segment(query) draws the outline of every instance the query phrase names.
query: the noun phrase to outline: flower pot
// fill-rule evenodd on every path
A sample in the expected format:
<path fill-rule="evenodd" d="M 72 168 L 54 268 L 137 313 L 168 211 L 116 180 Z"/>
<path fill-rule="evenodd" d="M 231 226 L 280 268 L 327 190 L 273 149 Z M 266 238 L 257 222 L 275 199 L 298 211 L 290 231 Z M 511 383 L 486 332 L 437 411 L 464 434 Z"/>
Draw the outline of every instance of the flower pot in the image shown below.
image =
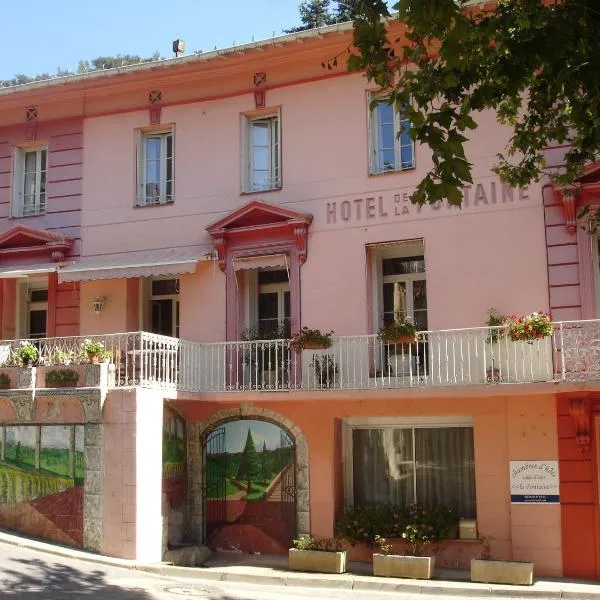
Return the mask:
<path fill-rule="evenodd" d="M 97 354 L 89 354 L 88 357 L 89 363 L 92 364 L 99 364 L 99 355 Z"/>
<path fill-rule="evenodd" d="M 416 355 L 407 353 L 401 353 L 390 355 L 388 360 L 392 375 L 398 377 L 413 376 L 417 376 L 417 370 Z"/>
<path fill-rule="evenodd" d="M 490 383 L 495 382 L 493 383 L 497 383 L 501 381 L 502 379 L 500 372 L 500 370 L 496 368 L 489 367 L 486 371 L 486 381 Z"/>
<path fill-rule="evenodd" d="M 373 573 L 375 576 L 388 577 L 395 577 L 417 579 L 432 579 L 435 569 L 435 557 L 425 556 L 413 556 L 373 554 Z"/>
<path fill-rule="evenodd" d="M 312 341 L 314 342 L 305 342 L 303 345 L 302 349 L 305 350 L 322 350 L 327 349 L 331 347 L 331 344 L 320 342 Z"/>
<path fill-rule="evenodd" d="M 290 570 L 329 573 L 333 573 L 337 574 L 346 572 L 346 551 L 336 552 L 332 552 L 308 550 L 299 550 L 291 548 L 289 551 L 288 565 Z"/>
<path fill-rule="evenodd" d="M 471 581 L 483 583 L 492 583 L 522 585 L 533 585 L 533 573 L 534 563 L 517 561 L 491 560 L 471 559 Z"/>
<path fill-rule="evenodd" d="M 31 368 L 33 364 L 33 359 L 31 358 L 23 358 L 22 360 L 23 366 L 27 368 Z"/>
<path fill-rule="evenodd" d="M 389 341 L 388 343 L 393 344 L 399 345 L 400 344 L 408 344 L 413 343 L 417 341 L 417 337 L 416 334 L 412 334 L 414 335 L 403 335 Z"/>

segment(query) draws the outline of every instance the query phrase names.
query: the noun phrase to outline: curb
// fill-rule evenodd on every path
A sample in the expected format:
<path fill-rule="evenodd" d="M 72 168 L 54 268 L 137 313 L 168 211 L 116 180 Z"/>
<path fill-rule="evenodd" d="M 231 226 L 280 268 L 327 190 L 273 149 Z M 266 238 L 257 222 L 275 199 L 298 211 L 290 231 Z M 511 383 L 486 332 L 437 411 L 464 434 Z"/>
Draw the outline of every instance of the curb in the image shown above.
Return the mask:
<path fill-rule="evenodd" d="M 600 600 L 600 586 L 589 585 L 598 591 L 578 590 L 578 587 L 589 587 L 585 584 L 567 584 L 570 589 L 558 582 L 539 581 L 532 586 L 499 585 L 457 582 L 443 580 L 417 581 L 354 575 L 324 577 L 302 574 L 292 575 L 286 574 L 238 573 L 200 567 L 194 568 L 171 566 L 163 564 L 149 565 L 140 564 L 135 568 L 139 570 L 174 579 L 193 581 L 212 581 L 290 587 L 325 588 L 332 589 L 379 592 L 401 592 L 407 594 L 435 596 L 440 595 L 464 598 L 539 598 L 545 600 Z"/>

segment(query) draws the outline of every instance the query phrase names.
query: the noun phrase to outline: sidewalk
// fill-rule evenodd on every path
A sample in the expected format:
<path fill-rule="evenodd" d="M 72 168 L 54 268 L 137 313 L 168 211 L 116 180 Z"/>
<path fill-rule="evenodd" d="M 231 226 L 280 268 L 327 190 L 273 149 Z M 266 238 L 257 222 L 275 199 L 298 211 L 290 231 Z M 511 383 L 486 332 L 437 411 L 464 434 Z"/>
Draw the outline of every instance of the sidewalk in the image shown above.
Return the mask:
<path fill-rule="evenodd" d="M 0 530 L 0 542 L 6 543 L 59 556 L 79 559 L 99 564 L 139 570 L 172 579 L 201 582 L 212 581 L 237 582 L 285 587 L 290 586 L 407 593 L 430 595 L 444 594 L 464 598 L 508 597 L 575 600 L 600 600 L 600 584 L 566 579 L 539 578 L 530 586 L 517 586 L 470 583 L 468 571 L 438 569 L 434 580 L 408 580 L 372 577 L 370 563 L 349 563 L 349 573 L 340 575 L 294 572 L 287 570 L 287 557 L 234 554 L 216 554 L 202 567 L 191 568 L 171 566 L 165 563 L 145 564 L 134 561 L 104 556 L 35 540 Z"/>

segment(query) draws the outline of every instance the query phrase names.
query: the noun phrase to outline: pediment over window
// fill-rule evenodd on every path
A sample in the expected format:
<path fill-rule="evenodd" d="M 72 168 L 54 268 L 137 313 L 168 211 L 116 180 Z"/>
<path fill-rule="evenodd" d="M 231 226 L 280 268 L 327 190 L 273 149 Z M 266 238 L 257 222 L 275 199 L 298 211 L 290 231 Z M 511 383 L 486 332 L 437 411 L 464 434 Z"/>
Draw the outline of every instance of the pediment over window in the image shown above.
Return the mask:
<path fill-rule="evenodd" d="M 222 270 L 226 271 L 226 258 L 228 245 L 243 238 L 255 248 L 260 248 L 261 243 L 267 245 L 274 237 L 283 235 L 294 241 L 298 251 L 298 255 L 301 265 L 306 259 L 308 228 L 312 221 L 312 215 L 287 209 L 280 206 L 254 200 L 230 213 L 207 227 L 207 231 L 213 238 L 219 259 L 219 265 Z"/>
<path fill-rule="evenodd" d="M 32 228 L 22 225 L 18 225 L 0 234 L 0 258 L 4 257 L 13 256 L 25 257 L 32 256 L 46 256 L 56 262 L 63 260 L 65 256 L 73 246 L 73 239 L 62 235 L 53 233 L 46 230 Z"/>

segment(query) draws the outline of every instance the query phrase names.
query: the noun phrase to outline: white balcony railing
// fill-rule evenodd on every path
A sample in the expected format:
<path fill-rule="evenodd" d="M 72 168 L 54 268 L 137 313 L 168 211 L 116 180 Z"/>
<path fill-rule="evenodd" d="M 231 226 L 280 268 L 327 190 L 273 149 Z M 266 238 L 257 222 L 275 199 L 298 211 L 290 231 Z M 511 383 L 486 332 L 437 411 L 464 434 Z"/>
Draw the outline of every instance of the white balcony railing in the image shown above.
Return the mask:
<path fill-rule="evenodd" d="M 531 343 L 515 342 L 498 334 L 499 328 L 477 328 L 420 332 L 418 341 L 410 344 L 383 344 L 373 335 L 334 337 L 331 348 L 324 350 L 305 350 L 301 353 L 293 352 L 288 340 L 200 343 L 141 332 L 111 334 L 98 336 L 54 338 L 29 340 L 38 347 L 42 364 L 55 364 L 64 360 L 65 355 L 75 362 L 86 362 L 82 349 L 85 338 L 103 342 L 109 361 L 115 364 L 115 385 L 153 387 L 193 392 L 266 391 L 393 388 L 524 383 L 551 381 L 580 381 L 600 379 L 600 320 L 555 323 L 554 335 Z M 0 364 L 16 364 L 14 353 L 22 341 L 0 341 Z"/>

